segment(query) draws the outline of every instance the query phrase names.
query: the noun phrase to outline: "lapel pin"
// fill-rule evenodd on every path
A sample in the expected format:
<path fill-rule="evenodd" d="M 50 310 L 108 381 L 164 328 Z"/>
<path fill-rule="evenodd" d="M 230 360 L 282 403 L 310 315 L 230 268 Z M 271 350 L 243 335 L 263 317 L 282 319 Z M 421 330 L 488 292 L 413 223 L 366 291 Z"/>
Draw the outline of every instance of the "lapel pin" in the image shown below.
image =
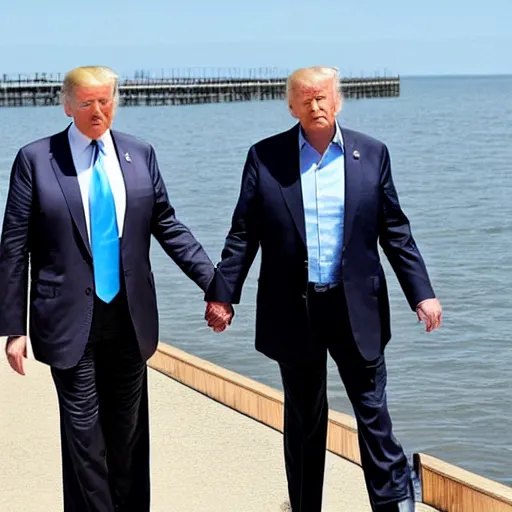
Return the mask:
<path fill-rule="evenodd" d="M 131 163 L 131 158 L 129 154 L 130 153 L 125 153 L 124 156 L 126 161 L 130 163 Z"/>
<path fill-rule="evenodd" d="M 354 159 L 358 159 L 360 158 L 360 154 L 358 150 L 354 150 L 353 153 L 353 157 Z"/>

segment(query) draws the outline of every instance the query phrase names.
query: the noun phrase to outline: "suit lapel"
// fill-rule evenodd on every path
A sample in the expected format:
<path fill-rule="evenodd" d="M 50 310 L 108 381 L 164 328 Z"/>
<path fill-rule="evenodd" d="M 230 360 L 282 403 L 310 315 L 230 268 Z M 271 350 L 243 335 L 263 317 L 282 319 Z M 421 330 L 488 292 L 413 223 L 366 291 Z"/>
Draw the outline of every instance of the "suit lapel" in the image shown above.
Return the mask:
<path fill-rule="evenodd" d="M 360 155 L 357 145 L 357 141 L 353 133 L 349 130 L 341 129 L 344 143 L 345 151 L 344 164 L 345 162 L 345 202 L 344 225 L 344 247 L 349 242 L 355 217 L 359 203 L 361 190 L 362 178 L 362 171 L 360 161 Z"/>
<path fill-rule="evenodd" d="M 136 177 L 132 167 L 133 166 L 130 154 L 127 149 L 120 135 L 115 131 L 111 131 L 112 138 L 117 154 L 125 185 L 126 197 L 126 204 L 123 228 L 123 232 L 121 238 L 123 245 L 127 228 L 130 224 L 130 218 L 129 214 L 131 210 L 129 206 L 132 191 L 135 189 L 135 179 Z"/>
<path fill-rule="evenodd" d="M 83 243 L 90 256 L 92 255 L 87 231 L 84 211 L 80 189 L 68 139 L 68 128 L 66 130 L 52 137 L 50 144 L 50 160 L 51 164 L 64 196 L 72 219 L 79 233 Z"/>
<path fill-rule="evenodd" d="M 283 153 L 283 158 L 281 164 L 284 170 L 284 178 L 281 182 L 281 190 L 286 204 L 304 245 L 306 245 L 306 238 L 305 221 L 301 180 L 300 170 L 299 147 L 298 130 L 299 125 L 297 125 L 288 132 L 287 147 Z"/>

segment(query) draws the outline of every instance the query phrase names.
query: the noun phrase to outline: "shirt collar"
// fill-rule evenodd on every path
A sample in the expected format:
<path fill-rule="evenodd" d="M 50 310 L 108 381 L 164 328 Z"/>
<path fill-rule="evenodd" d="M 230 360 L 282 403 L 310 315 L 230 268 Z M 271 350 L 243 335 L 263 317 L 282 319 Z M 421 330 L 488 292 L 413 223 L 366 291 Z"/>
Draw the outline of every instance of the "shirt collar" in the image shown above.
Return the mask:
<path fill-rule="evenodd" d="M 343 139 L 340 127 L 336 120 L 335 127 L 335 133 L 331 142 L 336 144 L 344 151 L 344 146 Z M 302 126 L 299 125 L 299 148 L 301 151 L 304 147 L 304 145 L 308 143 L 304 135 L 303 131 Z"/>
<path fill-rule="evenodd" d="M 76 126 L 73 122 L 69 129 L 68 135 L 70 143 L 74 149 L 77 153 L 82 153 L 91 147 L 90 146 L 92 139 L 83 134 Z M 97 140 L 101 140 L 103 143 L 103 153 L 108 154 L 113 147 L 113 145 L 110 130 L 108 130 Z"/>

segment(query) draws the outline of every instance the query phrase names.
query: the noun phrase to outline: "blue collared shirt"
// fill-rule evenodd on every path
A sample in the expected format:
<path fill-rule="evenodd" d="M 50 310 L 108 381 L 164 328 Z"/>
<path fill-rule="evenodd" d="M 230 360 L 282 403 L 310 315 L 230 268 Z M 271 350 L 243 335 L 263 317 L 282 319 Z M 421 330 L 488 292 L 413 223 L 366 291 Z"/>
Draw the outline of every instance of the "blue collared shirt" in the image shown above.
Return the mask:
<path fill-rule="evenodd" d="M 341 261 L 343 242 L 345 193 L 344 158 L 344 146 L 340 128 L 336 122 L 336 131 L 333 139 L 323 155 L 317 152 L 306 140 L 300 128 L 299 133 L 300 168 L 305 217 L 306 236 L 308 255 L 309 282 L 328 284 L 336 283 L 341 281 Z"/>

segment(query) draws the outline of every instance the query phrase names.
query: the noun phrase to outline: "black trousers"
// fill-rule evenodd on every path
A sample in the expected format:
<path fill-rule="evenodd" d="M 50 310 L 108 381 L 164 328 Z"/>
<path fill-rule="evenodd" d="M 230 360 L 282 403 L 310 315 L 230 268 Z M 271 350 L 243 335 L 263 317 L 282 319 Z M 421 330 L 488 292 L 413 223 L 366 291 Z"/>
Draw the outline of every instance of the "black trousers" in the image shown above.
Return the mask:
<path fill-rule="evenodd" d="M 402 448 L 394 436 L 386 398 L 386 384 L 387 376 L 384 356 L 370 362 L 363 359 L 356 346 L 351 332 L 343 287 L 339 287 L 320 293 L 310 288 L 308 302 L 311 335 L 316 347 L 316 355 L 309 360 L 293 366 L 280 365 L 285 398 L 284 406 L 284 442 L 286 470 L 291 508 L 293 512 L 321 512 L 328 417 L 328 404 L 326 392 L 327 352 L 331 355 L 335 362 L 353 408 L 357 422 L 361 459 L 368 493 L 374 511 L 393 510 L 393 504 L 412 496 L 411 477 L 407 459 Z"/>
<path fill-rule="evenodd" d="M 77 366 L 64 370 L 52 368 L 52 374 L 58 394 L 60 414 L 64 503 L 64 512 L 150 512 L 149 433 L 147 381 L 147 367 L 141 356 L 127 307 L 126 297 L 123 291 L 108 305 L 96 298 L 89 344 Z"/>

